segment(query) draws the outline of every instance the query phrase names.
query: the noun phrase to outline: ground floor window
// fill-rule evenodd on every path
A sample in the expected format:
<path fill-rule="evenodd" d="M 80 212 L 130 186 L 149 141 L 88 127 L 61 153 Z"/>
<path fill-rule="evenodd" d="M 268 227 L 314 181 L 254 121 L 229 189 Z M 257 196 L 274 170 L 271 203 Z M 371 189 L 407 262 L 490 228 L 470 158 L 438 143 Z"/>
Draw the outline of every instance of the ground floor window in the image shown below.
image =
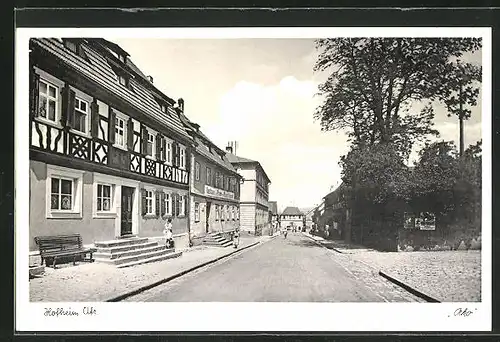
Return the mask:
<path fill-rule="evenodd" d="M 145 190 L 145 206 L 146 204 L 145 213 L 146 215 L 150 215 L 154 214 L 154 191 L 150 190 Z"/>
<path fill-rule="evenodd" d="M 199 222 L 200 220 L 199 203 L 195 202 L 194 205 L 194 218 L 195 222 Z"/>
<path fill-rule="evenodd" d="M 58 218 L 62 217 L 67 218 L 74 218 L 81 217 L 82 213 L 82 201 L 83 171 L 76 170 L 52 165 L 47 165 L 46 198 L 46 214 L 47 218 Z"/>
<path fill-rule="evenodd" d="M 165 193 L 164 199 L 165 207 L 165 215 L 170 216 L 172 215 L 172 197 L 170 193 Z"/>
<path fill-rule="evenodd" d="M 185 203 L 186 205 L 185 200 L 186 196 L 185 195 L 181 195 L 178 197 L 179 201 L 179 211 L 178 215 L 180 216 L 184 216 L 185 214 L 185 206 L 186 208 Z"/>
<path fill-rule="evenodd" d="M 55 177 L 51 177 L 51 210 L 57 210 L 72 211 L 73 209 L 74 202 L 73 198 L 74 194 L 74 184 L 72 179 L 67 179 Z"/>
<path fill-rule="evenodd" d="M 216 217 L 215 218 L 217 222 L 220 218 L 219 205 L 215 205 L 215 215 Z"/>
<path fill-rule="evenodd" d="M 97 211 L 100 212 L 109 212 L 111 211 L 112 203 L 112 186 L 108 184 L 97 184 Z"/>

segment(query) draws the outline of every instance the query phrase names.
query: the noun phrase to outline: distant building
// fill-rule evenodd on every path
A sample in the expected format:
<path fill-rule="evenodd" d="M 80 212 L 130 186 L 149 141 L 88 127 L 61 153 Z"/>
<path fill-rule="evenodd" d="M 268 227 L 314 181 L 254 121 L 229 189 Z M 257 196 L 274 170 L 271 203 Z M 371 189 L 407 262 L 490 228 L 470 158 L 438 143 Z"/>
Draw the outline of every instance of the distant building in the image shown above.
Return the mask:
<path fill-rule="evenodd" d="M 270 180 L 260 163 L 257 161 L 237 156 L 233 152 L 232 145 L 225 148 L 227 152 L 226 156 L 228 160 L 242 177 L 242 183 L 240 189 L 240 224 L 241 230 L 256 235 L 268 235 L 271 228 L 269 209 L 269 190 Z"/>
<path fill-rule="evenodd" d="M 280 216 L 281 226 L 284 227 L 288 227 L 293 228 L 302 229 L 304 222 L 303 222 L 305 215 L 296 207 L 286 207 L 284 211 L 282 212 Z"/>
<path fill-rule="evenodd" d="M 279 218 L 277 206 L 277 202 L 275 201 L 270 201 L 269 204 L 269 210 L 271 222 L 272 227 L 276 227 L 276 230 L 279 229 Z M 275 233 L 275 232 L 276 231 L 272 232 Z"/>

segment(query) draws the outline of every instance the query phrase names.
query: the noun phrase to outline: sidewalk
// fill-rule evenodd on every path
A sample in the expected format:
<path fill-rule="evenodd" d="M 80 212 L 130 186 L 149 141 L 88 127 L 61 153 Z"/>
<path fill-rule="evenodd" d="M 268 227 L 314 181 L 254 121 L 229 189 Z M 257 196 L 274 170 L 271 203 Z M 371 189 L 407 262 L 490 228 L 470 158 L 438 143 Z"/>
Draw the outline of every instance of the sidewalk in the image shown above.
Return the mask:
<path fill-rule="evenodd" d="M 30 301 L 35 302 L 102 302 L 123 294 L 165 279 L 205 263 L 233 253 L 235 249 L 231 247 L 224 248 L 216 247 L 198 246 L 182 252 L 182 256 L 172 259 L 125 268 L 118 268 L 114 266 L 100 263 L 81 263 L 76 266 L 71 266 L 58 269 L 45 268 L 45 273 L 41 278 L 30 279 Z M 260 237 L 242 237 L 237 251 L 256 243 L 269 241 L 273 237 L 267 236 Z"/>
<path fill-rule="evenodd" d="M 308 234 L 304 234 L 326 247 L 340 253 L 345 257 L 337 259 L 354 272 L 358 272 L 365 266 L 372 269 L 376 274 L 380 271 L 425 294 L 437 300 L 444 302 L 476 302 L 481 300 L 481 252 L 476 250 L 464 251 L 432 251 L 410 252 L 381 252 L 363 247 L 345 243 L 341 241 L 331 241 Z"/>
<path fill-rule="evenodd" d="M 320 243 L 326 247 L 334 250 L 340 253 L 348 254 L 361 253 L 359 252 L 375 251 L 372 249 L 368 248 L 364 246 L 348 243 L 342 240 L 327 240 L 321 237 L 312 235 L 308 233 L 302 233 L 305 235 Z"/>

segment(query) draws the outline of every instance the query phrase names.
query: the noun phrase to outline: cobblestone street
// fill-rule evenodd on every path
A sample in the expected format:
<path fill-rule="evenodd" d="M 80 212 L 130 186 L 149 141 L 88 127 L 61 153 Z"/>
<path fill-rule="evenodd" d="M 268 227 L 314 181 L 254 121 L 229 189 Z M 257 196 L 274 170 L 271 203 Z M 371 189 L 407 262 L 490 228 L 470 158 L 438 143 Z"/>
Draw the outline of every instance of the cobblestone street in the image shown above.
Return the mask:
<path fill-rule="evenodd" d="M 217 263 L 127 299 L 127 301 L 153 302 L 180 301 L 219 302 L 223 301 L 242 302 L 252 301 L 257 302 L 412 302 L 420 300 L 381 277 L 374 270 L 359 262 L 351 260 L 346 256 L 324 248 L 300 233 L 290 233 L 287 239 L 281 236 L 229 259 Z"/>

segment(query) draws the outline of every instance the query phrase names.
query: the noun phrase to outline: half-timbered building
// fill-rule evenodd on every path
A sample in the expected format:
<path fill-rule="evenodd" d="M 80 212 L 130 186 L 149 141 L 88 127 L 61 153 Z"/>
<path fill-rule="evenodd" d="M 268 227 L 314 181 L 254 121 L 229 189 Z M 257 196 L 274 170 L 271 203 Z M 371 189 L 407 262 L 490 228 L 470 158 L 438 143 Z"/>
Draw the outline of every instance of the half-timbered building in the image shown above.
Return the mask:
<path fill-rule="evenodd" d="M 189 209 L 188 189 L 192 140 L 179 118 L 184 105 L 182 100 L 175 101 L 162 93 L 153 85 L 152 78 L 144 75 L 132 62 L 128 53 L 117 45 L 103 39 L 30 39 L 30 249 L 35 249 L 33 236 L 80 233 L 85 244 L 126 237 L 160 237 L 166 219 L 172 218 L 174 238 L 178 246 L 188 246 Z"/>

